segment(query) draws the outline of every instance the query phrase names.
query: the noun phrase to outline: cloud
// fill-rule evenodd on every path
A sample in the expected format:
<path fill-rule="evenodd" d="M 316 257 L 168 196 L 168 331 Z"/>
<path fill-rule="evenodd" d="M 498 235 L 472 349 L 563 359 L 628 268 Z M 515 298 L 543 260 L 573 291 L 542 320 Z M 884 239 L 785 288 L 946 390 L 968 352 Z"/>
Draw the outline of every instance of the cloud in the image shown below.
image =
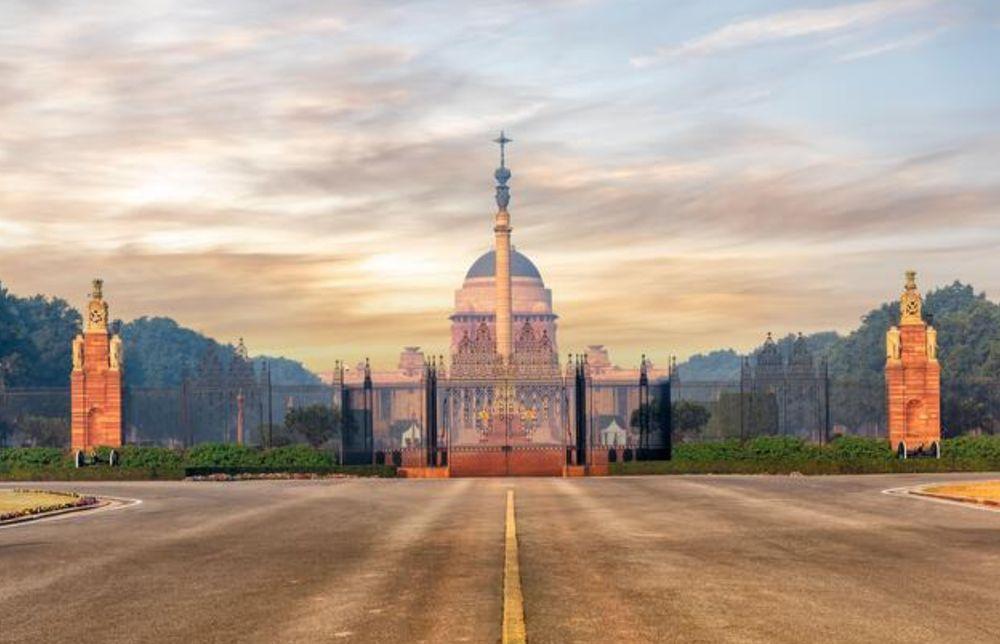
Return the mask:
<path fill-rule="evenodd" d="M 827 8 L 794 10 L 771 14 L 764 17 L 734 22 L 719 28 L 707 34 L 674 46 L 659 48 L 654 54 L 631 58 L 631 64 L 636 67 L 646 67 L 669 59 L 696 58 L 705 57 L 730 50 L 812 35 L 839 32 L 854 28 L 869 26 L 907 12 L 911 12 L 934 4 L 937 0 L 874 0 L 876 1 L 840 5 Z"/>
<path fill-rule="evenodd" d="M 940 28 L 917 33 L 901 38 L 881 43 L 843 54 L 837 58 L 837 62 L 849 62 L 900 50 L 904 50 L 918 46 L 932 39 L 944 30 Z"/>
<path fill-rule="evenodd" d="M 990 253 L 1000 242 L 1000 184 L 996 108 L 950 102 L 930 113 L 916 102 L 906 112 L 866 113 L 865 127 L 797 109 L 775 110 L 774 74 L 711 73 L 669 87 L 619 69 L 633 39 L 616 43 L 598 5 L 553 1 L 541 10 L 528 1 L 475 6 L 432 1 L 413 6 L 392 2 L 276 3 L 235 0 L 192 12 L 189 6 L 124 3 L 113 11 L 87 3 L 20 3 L 13 27 L 0 29 L 0 279 L 18 294 L 51 293 L 82 305 L 90 276 L 104 276 L 116 316 L 167 315 L 227 342 L 244 335 L 253 351 L 294 356 L 316 369 L 369 354 L 380 365 L 394 364 L 399 347 L 417 343 L 436 353 L 446 350 L 452 296 L 468 266 L 491 243 L 496 129 L 512 129 L 514 243 L 537 263 L 554 294 L 563 349 L 604 342 L 626 363 L 643 351 L 685 353 L 724 345 L 755 346 L 765 330 L 848 329 L 869 306 L 896 293 L 899 266 L 913 264 L 934 284 L 960 277 L 988 290 L 999 288 Z M 809 12 L 781 28 L 745 30 L 701 47 L 719 51 L 807 29 L 838 35 L 882 19 L 871 13 L 847 18 Z M 553 78 L 549 70 L 569 59 L 585 71 L 584 78 Z M 609 38 L 598 53 L 588 30 L 607 26 Z"/>

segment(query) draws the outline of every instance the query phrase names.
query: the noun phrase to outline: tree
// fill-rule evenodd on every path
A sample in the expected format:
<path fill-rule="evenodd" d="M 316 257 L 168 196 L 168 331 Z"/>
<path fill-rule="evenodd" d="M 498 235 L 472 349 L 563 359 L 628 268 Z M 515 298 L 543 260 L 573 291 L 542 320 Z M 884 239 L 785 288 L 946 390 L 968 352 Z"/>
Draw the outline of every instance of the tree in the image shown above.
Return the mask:
<path fill-rule="evenodd" d="M 70 367 L 71 342 L 80 325 L 80 315 L 63 300 L 56 298 L 49 299 L 41 296 L 22 298 L 12 295 L 0 284 L 0 376 L 7 386 L 57 386 L 67 384 Z"/>
<path fill-rule="evenodd" d="M 8 387 L 60 387 L 69 384 L 72 340 L 81 328 L 82 316 L 64 300 L 37 295 L 25 298 L 12 294 L 0 283 L 0 377 Z M 193 375 L 207 348 L 214 347 L 219 354 L 224 370 L 234 358 L 236 354 L 234 346 L 221 344 L 166 317 L 142 317 L 123 324 L 117 321 L 124 344 L 126 361 L 125 384 L 132 386 L 157 387 L 174 387 L 180 384 L 185 374 Z M 264 359 L 269 360 L 272 384 L 319 384 L 319 379 L 298 362 L 284 358 L 256 358 L 257 366 Z"/>
<path fill-rule="evenodd" d="M 687 434 L 698 434 L 708 424 L 711 414 L 707 408 L 699 404 L 690 401 L 680 400 L 672 404 L 672 412 L 673 430 Z"/>
<path fill-rule="evenodd" d="M 313 447 L 317 447 L 334 438 L 339 422 L 339 412 L 333 408 L 319 404 L 289 410 L 285 417 L 285 427 L 291 432 L 297 433 L 306 439 Z"/>
<path fill-rule="evenodd" d="M 645 415 L 649 420 L 649 428 L 651 429 L 659 426 L 660 415 L 659 405 L 652 403 L 646 403 L 637 408 L 632 411 L 629 422 L 630 427 L 638 431 L 641 427 Z"/>
<path fill-rule="evenodd" d="M 55 447 L 62 448 L 67 447 L 70 435 L 69 418 L 34 416 L 28 416 L 18 420 L 18 427 L 27 443 L 35 447 Z"/>
<path fill-rule="evenodd" d="M 33 359 L 25 374 L 25 380 L 36 386 L 60 386 L 67 383 L 72 362 L 71 353 L 72 342 L 81 327 L 81 315 L 65 301 L 59 298 L 47 298 L 39 295 L 20 299 L 21 316 L 24 322 L 27 338 L 33 348 Z"/>
<path fill-rule="evenodd" d="M 265 379 L 265 362 L 270 373 L 272 384 L 287 385 L 317 385 L 323 383 L 318 376 L 305 368 L 300 362 L 281 357 L 265 356 L 252 357 L 253 368 L 258 378 Z"/>

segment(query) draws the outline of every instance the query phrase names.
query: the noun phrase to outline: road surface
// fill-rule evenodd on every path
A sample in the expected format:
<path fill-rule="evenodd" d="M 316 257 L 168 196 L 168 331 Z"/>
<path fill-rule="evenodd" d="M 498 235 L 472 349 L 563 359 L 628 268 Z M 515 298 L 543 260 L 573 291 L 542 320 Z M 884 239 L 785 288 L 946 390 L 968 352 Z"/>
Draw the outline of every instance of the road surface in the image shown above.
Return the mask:
<path fill-rule="evenodd" d="M 819 477 L 718 476 L 575 479 L 393 480 L 32 484 L 36 487 L 142 500 L 137 504 L 0 529 L 0 642 L 496 642 L 500 639 L 506 491 L 513 488 L 526 626 L 529 642 L 807 642 L 994 642 L 1000 640 L 1000 513 L 881 493 L 883 489 L 936 481 L 985 478 L 977 474 Z"/>

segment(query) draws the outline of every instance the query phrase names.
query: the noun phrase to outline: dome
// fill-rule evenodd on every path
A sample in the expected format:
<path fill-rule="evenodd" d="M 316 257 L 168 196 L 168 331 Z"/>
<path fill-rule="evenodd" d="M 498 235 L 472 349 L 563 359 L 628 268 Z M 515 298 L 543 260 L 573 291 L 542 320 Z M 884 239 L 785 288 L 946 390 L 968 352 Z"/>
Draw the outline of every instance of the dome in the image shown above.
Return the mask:
<path fill-rule="evenodd" d="M 511 254 L 511 278 L 522 277 L 531 278 L 542 280 L 540 272 L 530 259 L 513 248 Z M 495 274 L 495 251 L 491 250 L 478 258 L 472 265 L 466 275 L 466 279 L 477 278 L 493 278 Z"/>

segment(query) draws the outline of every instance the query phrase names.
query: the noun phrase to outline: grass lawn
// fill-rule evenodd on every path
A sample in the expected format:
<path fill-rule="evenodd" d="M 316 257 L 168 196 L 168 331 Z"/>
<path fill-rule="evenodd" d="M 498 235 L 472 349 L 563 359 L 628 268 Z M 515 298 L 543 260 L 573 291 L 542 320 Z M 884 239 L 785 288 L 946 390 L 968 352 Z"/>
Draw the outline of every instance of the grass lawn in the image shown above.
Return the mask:
<path fill-rule="evenodd" d="M 925 489 L 926 492 L 950 497 L 993 501 L 1000 502 L 1000 481 L 985 481 L 981 482 L 950 484 L 931 487 Z"/>
<path fill-rule="evenodd" d="M 43 492 L 25 492 L 9 490 L 0 490 L 0 515 L 15 513 L 40 507 L 68 505 L 75 501 L 77 497 L 61 494 L 55 494 Z"/>

